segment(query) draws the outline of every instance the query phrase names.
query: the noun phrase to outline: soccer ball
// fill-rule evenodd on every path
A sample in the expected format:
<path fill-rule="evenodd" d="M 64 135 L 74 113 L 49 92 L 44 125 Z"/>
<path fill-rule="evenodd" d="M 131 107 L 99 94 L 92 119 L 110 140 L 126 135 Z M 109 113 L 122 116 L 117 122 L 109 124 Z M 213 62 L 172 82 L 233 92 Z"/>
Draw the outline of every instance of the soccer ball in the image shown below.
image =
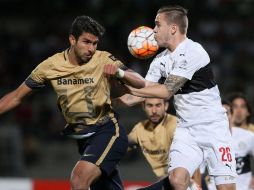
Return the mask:
<path fill-rule="evenodd" d="M 152 28 L 145 26 L 141 26 L 131 31 L 131 33 L 129 34 L 127 42 L 128 48 L 131 54 L 135 57 L 140 59 L 144 59 L 149 58 L 156 54 L 158 47 L 156 40 L 154 38 L 154 33 Z"/>

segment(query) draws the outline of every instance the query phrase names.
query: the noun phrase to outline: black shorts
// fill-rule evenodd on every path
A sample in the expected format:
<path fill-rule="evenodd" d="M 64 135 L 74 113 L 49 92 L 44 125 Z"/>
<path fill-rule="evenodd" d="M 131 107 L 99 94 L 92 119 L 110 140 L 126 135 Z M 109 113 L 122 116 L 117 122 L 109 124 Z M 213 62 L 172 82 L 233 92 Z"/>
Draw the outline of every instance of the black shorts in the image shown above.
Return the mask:
<path fill-rule="evenodd" d="M 99 167 L 104 175 L 109 176 L 114 173 L 118 162 L 121 160 L 127 151 L 128 145 L 128 139 L 125 131 L 123 127 L 119 125 L 116 119 L 112 118 L 111 120 L 104 124 L 100 126 L 95 126 L 89 127 L 89 130 L 85 130 L 87 134 L 95 133 L 90 136 L 90 137 L 78 140 L 77 139 L 79 150 L 80 155 L 81 153 L 81 160 L 84 160 L 93 163 Z"/>

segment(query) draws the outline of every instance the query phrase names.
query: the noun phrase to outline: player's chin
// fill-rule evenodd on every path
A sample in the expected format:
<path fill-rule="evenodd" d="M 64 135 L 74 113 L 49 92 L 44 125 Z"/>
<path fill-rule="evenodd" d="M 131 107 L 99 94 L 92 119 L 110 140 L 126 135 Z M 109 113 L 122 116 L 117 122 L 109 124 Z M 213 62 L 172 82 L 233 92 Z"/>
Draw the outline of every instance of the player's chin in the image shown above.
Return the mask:
<path fill-rule="evenodd" d="M 159 47 L 163 47 L 163 45 L 159 39 L 158 40 L 156 39 L 157 44 Z"/>
<path fill-rule="evenodd" d="M 160 117 L 151 117 L 150 120 L 154 123 L 159 123 L 160 121 Z"/>
<path fill-rule="evenodd" d="M 83 56 L 82 57 L 82 61 L 86 63 L 92 58 L 92 55 L 87 56 L 87 55 Z"/>

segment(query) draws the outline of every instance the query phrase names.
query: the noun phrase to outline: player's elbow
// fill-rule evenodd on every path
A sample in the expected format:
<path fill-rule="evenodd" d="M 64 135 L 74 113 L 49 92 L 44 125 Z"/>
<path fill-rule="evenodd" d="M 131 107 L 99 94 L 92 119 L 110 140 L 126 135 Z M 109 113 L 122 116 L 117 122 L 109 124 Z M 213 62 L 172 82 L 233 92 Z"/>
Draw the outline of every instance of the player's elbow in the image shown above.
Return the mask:
<path fill-rule="evenodd" d="M 135 86 L 135 88 L 143 88 L 147 85 L 146 84 L 145 80 L 144 80 L 140 78 L 136 81 Z"/>
<path fill-rule="evenodd" d="M 165 87 L 162 91 L 160 99 L 161 98 L 162 99 L 166 99 L 167 100 L 171 98 L 173 94 L 174 93 L 166 88 Z"/>

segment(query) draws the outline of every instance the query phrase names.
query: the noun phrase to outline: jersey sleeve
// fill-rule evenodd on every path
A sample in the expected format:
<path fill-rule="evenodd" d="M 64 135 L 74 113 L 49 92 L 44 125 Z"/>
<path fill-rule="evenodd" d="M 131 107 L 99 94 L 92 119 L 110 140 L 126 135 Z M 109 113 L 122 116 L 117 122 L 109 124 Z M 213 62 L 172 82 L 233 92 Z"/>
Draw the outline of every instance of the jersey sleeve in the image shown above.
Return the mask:
<path fill-rule="evenodd" d="M 116 58 L 111 54 L 107 52 L 105 52 L 106 60 L 105 64 L 111 64 L 116 65 L 123 70 L 127 70 L 128 68 L 128 67 L 124 65 L 121 61 Z"/>
<path fill-rule="evenodd" d="M 152 82 L 158 82 L 162 76 L 161 77 L 161 72 L 159 63 L 156 58 L 155 58 L 150 65 L 149 69 L 146 75 L 145 79 Z"/>
<path fill-rule="evenodd" d="M 183 77 L 188 79 L 191 80 L 195 72 L 206 65 L 210 62 L 210 59 L 208 55 L 205 50 L 201 49 L 203 50 L 189 50 L 189 52 L 179 52 L 177 56 L 176 62 L 174 63 L 174 67 L 171 73 L 170 74 Z"/>
<path fill-rule="evenodd" d="M 38 65 L 31 73 L 25 81 L 25 83 L 29 88 L 33 89 L 37 89 L 42 88 L 44 87 L 47 80 L 47 70 L 48 72 L 51 66 L 51 62 L 47 59 Z"/>
<path fill-rule="evenodd" d="M 138 144 L 138 140 L 137 127 L 139 126 L 135 125 L 131 132 L 128 134 L 128 138 L 129 144 Z"/>

